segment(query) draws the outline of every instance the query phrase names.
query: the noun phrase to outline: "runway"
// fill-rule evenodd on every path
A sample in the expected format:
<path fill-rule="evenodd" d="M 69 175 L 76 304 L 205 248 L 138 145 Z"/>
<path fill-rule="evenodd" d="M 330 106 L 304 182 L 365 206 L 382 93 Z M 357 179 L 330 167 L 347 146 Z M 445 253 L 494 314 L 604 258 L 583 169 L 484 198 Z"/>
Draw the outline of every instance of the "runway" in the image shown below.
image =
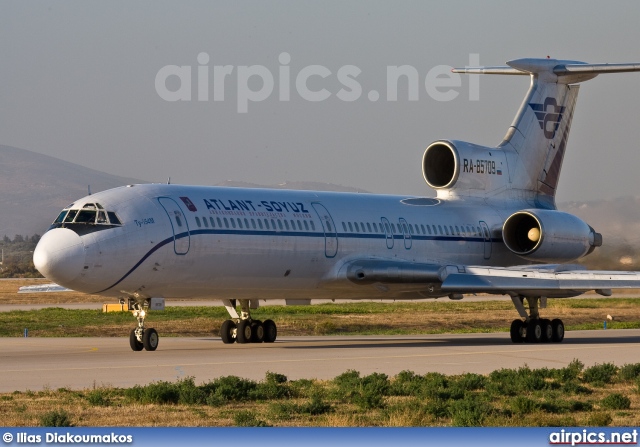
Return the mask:
<path fill-rule="evenodd" d="M 465 372 L 488 373 L 499 368 L 516 368 L 526 364 L 532 368 L 546 367 L 555 368 L 566 366 L 573 358 L 580 359 L 587 367 L 597 363 L 612 362 L 618 365 L 640 362 L 640 330 L 569 331 L 564 342 L 559 344 L 512 344 L 507 333 L 412 336 L 304 337 L 284 337 L 273 344 L 224 345 L 218 338 L 161 338 L 158 350 L 154 352 L 131 352 L 126 338 L 0 338 L 0 392 L 66 388 L 81 389 L 106 385 L 125 387 L 162 380 L 170 381 L 191 376 L 199 383 L 231 374 L 260 381 L 268 370 L 284 374 L 290 379 L 311 378 L 330 379 L 350 369 L 358 370 L 363 374 L 378 372 L 393 376 L 403 370 L 410 370 L 420 374 L 433 371 L 454 375 Z"/>

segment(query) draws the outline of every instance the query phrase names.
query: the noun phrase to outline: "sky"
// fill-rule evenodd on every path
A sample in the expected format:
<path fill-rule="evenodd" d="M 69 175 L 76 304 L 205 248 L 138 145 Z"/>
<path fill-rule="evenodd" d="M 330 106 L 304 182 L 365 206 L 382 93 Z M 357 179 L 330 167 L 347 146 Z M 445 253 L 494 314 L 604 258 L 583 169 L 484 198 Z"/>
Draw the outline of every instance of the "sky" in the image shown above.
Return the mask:
<path fill-rule="evenodd" d="M 0 0 L 0 144 L 31 150 L 116 175 L 158 182 L 210 185 L 230 180 L 267 184 L 295 181 L 325 182 L 361 188 L 376 193 L 434 195 L 422 178 L 421 163 L 424 148 L 437 139 L 456 139 L 493 146 L 501 141 L 529 86 L 528 77 L 493 76 L 447 78 L 450 66 L 464 66 L 476 61 L 485 66 L 523 57 L 550 57 L 591 62 L 640 62 L 640 2 L 632 1 L 328 1 L 89 1 L 29 2 Z M 558 201 L 584 201 L 640 194 L 640 150 L 640 73 L 602 75 L 581 87 L 557 196 Z M 402 78 L 395 101 L 388 85 L 387 67 L 410 66 L 419 81 L 415 90 Z M 449 82 L 454 86 L 432 87 Z"/>

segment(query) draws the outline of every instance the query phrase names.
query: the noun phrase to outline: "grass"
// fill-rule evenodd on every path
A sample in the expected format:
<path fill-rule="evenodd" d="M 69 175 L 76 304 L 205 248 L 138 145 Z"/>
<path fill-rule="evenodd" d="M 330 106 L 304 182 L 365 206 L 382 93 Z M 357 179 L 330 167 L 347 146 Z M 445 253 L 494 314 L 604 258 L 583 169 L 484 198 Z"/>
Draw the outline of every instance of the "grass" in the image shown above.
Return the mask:
<path fill-rule="evenodd" d="M 508 331 L 510 322 L 518 316 L 509 301 L 491 301 L 453 302 L 438 299 L 438 301 L 385 303 L 374 302 L 334 303 L 306 306 L 265 306 L 251 312 L 253 317 L 261 320 L 272 319 L 277 323 L 279 335 L 399 335 L 453 333 L 474 333 Z M 135 324 L 135 319 L 127 312 L 116 312 L 104 313 L 99 310 L 74 310 L 53 307 L 37 310 L 1 312 L 0 317 L 0 337 L 21 337 L 25 328 L 29 328 L 29 336 L 43 337 L 120 336 L 127 334 Z M 616 316 L 615 320 L 606 322 L 609 329 L 640 328 L 640 298 L 595 299 L 550 300 L 548 309 L 543 310 L 543 314 L 563 319 L 568 330 L 601 329 L 608 313 Z M 218 335 L 221 324 L 228 316 L 223 306 L 203 307 L 168 307 L 163 312 L 150 312 L 147 322 L 148 326 L 156 328 L 164 336 L 205 336 Z"/>
<path fill-rule="evenodd" d="M 610 375 L 611 368 L 604 364 L 585 369 L 579 361 L 575 360 L 564 368 L 520 369 L 501 369 L 488 375 L 468 374 L 448 376 L 436 373 L 421 375 L 406 370 L 393 377 L 377 373 L 363 376 L 358 371 L 347 371 L 331 380 L 290 380 L 282 374 L 268 372 L 261 382 L 229 376 L 198 384 L 191 378 L 127 388 L 104 387 L 78 391 L 66 389 L 7 393 L 0 394 L 0 411 L 5 426 L 231 426 L 254 427 L 279 426 L 606 426 L 637 426 L 640 421 L 640 397 L 638 377 L 629 375 L 627 371 L 640 369 L 640 364 L 625 365 Z M 590 379 L 597 367 L 606 372 L 607 381 Z"/>

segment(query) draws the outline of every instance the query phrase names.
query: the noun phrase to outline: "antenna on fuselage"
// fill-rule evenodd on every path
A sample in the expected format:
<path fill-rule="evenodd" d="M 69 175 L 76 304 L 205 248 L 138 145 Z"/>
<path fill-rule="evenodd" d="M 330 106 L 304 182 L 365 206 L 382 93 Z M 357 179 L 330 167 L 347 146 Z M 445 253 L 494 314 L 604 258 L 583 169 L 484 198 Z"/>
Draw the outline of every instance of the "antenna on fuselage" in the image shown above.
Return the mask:
<path fill-rule="evenodd" d="M 91 193 L 92 195 L 90 185 L 88 185 L 88 194 L 90 197 Z"/>
<path fill-rule="evenodd" d="M 171 178 L 169 175 L 167 182 L 167 184 L 171 184 Z"/>

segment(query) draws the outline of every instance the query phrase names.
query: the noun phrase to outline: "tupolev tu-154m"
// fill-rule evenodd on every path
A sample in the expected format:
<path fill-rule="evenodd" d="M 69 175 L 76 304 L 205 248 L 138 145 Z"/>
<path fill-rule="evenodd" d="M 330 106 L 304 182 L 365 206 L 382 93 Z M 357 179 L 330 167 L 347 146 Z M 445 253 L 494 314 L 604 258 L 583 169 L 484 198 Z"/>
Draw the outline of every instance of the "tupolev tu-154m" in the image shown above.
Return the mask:
<path fill-rule="evenodd" d="M 591 290 L 608 297 L 614 288 L 640 288 L 640 272 L 590 271 L 570 263 L 589 254 L 602 245 L 602 236 L 578 217 L 556 210 L 555 197 L 580 83 L 607 73 L 640 71 L 640 64 L 596 64 L 554 59 L 518 59 L 501 66 L 454 69 L 458 73 L 530 76 L 531 85 L 502 143 L 492 148 L 455 140 L 438 140 L 426 147 L 421 164 L 426 183 L 437 191 L 436 198 L 407 196 L 153 184 L 128 185 L 80 198 L 61 212 L 39 242 L 33 256 L 35 266 L 46 278 L 73 290 L 120 299 L 133 313 L 138 325 L 130 333 L 131 349 L 155 351 L 159 340 L 158 331 L 144 325 L 150 310 L 164 308 L 164 298 L 220 298 L 231 316 L 219 329 L 223 343 L 275 342 L 278 328 L 272 320 L 258 321 L 250 315 L 263 299 L 417 299 L 447 297 L 460 300 L 466 293 L 509 294 L 521 318 L 512 321 L 510 335 L 513 342 L 561 342 L 566 334 L 562 320 L 541 317 L 548 298 L 574 297 Z"/>

